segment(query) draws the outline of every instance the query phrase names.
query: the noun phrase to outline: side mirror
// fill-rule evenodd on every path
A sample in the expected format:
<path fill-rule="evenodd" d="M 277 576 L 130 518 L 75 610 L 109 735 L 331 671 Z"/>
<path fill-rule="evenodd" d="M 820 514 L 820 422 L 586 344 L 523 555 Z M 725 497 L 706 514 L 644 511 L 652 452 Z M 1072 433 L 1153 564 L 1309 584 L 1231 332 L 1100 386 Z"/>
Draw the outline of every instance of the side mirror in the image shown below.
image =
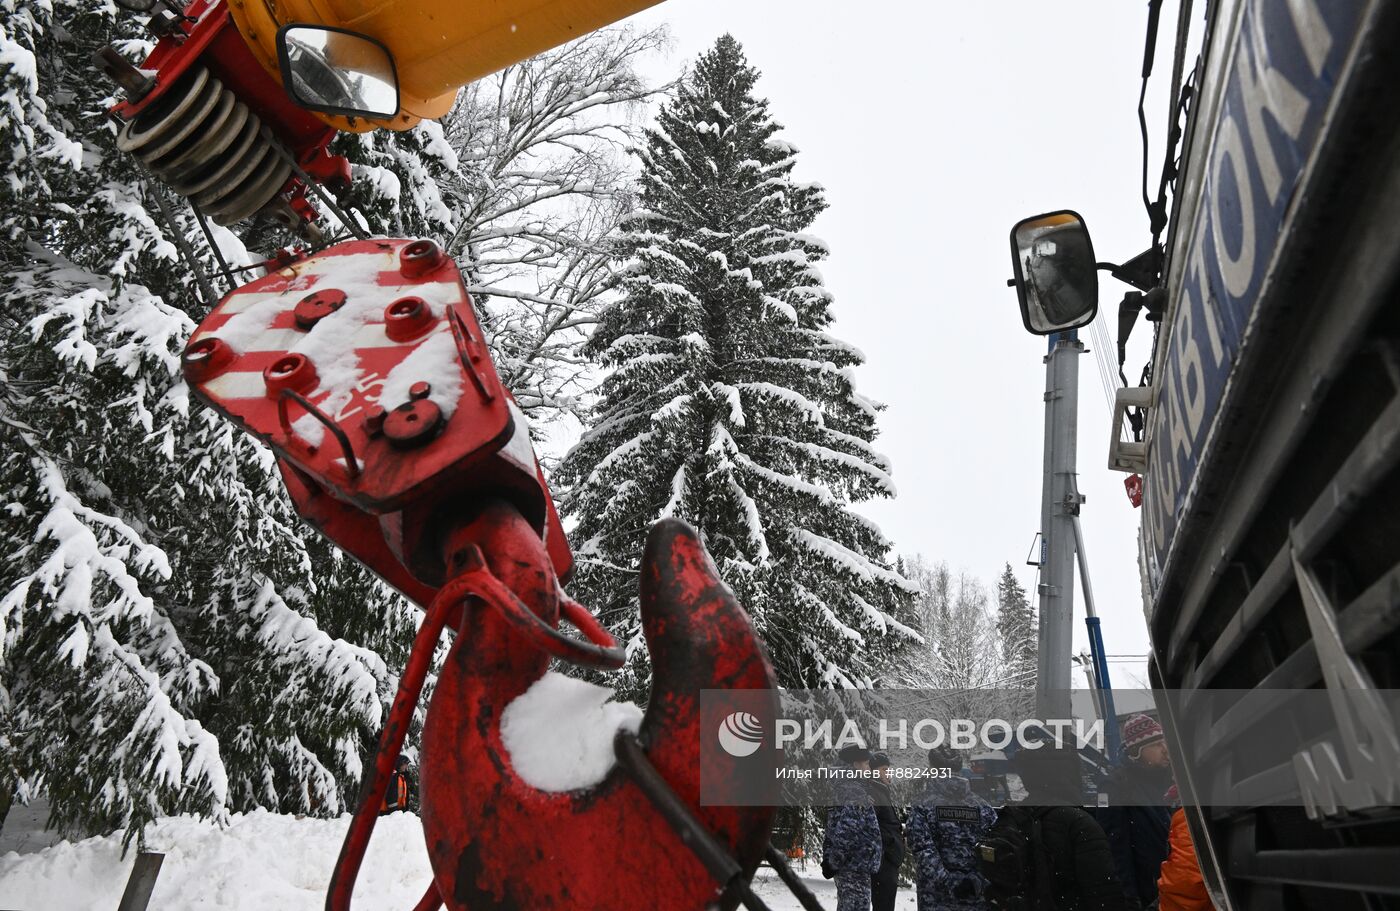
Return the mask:
<path fill-rule="evenodd" d="M 1072 211 L 1063 210 L 1019 221 L 1012 230 L 1010 240 L 1020 307 L 1026 329 L 1033 334 L 1044 335 L 1075 329 L 1091 323 L 1098 313 L 1097 267 L 1088 231 L 1081 217 Z"/>
<path fill-rule="evenodd" d="M 399 92 L 393 56 L 383 44 L 367 36 L 347 30 L 317 25 L 289 24 L 278 30 L 277 41 L 283 88 L 296 103 L 310 110 L 346 116 L 390 118 L 399 111 Z"/>

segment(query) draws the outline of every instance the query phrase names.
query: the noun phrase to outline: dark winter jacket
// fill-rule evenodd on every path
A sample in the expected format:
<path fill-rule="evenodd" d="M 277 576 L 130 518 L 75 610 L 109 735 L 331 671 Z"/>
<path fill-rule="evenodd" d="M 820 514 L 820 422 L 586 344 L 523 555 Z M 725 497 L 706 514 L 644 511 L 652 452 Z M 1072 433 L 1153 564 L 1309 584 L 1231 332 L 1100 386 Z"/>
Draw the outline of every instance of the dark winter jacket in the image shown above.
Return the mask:
<path fill-rule="evenodd" d="M 1164 794 L 1172 783 L 1170 769 L 1157 770 L 1129 763 L 1115 771 L 1106 788 L 1110 806 L 1098 809 L 1095 814 L 1106 834 L 1113 856 L 1115 868 L 1131 908 L 1149 906 L 1158 896 L 1157 882 L 1162 864 L 1168 856 L 1171 811 L 1164 803 Z"/>
<path fill-rule="evenodd" d="M 836 782 L 835 793 L 836 804 L 829 809 L 823 845 L 823 868 L 829 868 L 836 874 L 854 872 L 876 873 L 880 868 L 882 856 L 881 833 L 873 801 L 864 783 L 857 779 L 843 779 Z"/>
<path fill-rule="evenodd" d="M 1077 806 L 1059 806 L 1045 810 L 1041 816 L 1041 837 L 1051 878 L 1051 890 L 1057 911 L 1126 911 L 1128 905 L 1115 873 L 1112 858 L 1104 831 L 1089 813 Z"/>
<path fill-rule="evenodd" d="M 900 867 L 906 852 L 903 825 L 898 808 L 894 806 L 889 788 L 883 781 L 871 781 L 869 787 L 875 809 L 881 837 L 882 853 L 882 867 L 887 869 Z"/>

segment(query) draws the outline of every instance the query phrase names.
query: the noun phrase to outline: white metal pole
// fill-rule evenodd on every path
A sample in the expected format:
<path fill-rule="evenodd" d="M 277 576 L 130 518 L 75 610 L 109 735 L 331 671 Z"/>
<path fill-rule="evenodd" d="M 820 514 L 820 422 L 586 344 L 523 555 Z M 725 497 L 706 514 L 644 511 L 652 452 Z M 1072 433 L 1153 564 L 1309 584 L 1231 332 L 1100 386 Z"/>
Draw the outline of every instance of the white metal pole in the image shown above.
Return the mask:
<path fill-rule="evenodd" d="M 1088 618 L 1097 618 L 1097 614 L 1088 570 L 1087 559 L 1080 520 L 1077 513 L 1071 517 L 1075 548 L 1080 575 L 1084 590 L 1085 611 Z"/>
<path fill-rule="evenodd" d="M 1070 718 L 1071 659 L 1075 562 L 1075 534 L 1073 523 L 1081 502 L 1076 485 L 1078 374 L 1078 358 L 1086 349 L 1073 332 L 1050 336 L 1051 346 L 1047 358 L 1047 379 L 1045 395 L 1045 440 L 1041 526 L 1042 536 L 1042 560 L 1039 590 L 1039 631 L 1037 709 L 1042 719 Z"/>

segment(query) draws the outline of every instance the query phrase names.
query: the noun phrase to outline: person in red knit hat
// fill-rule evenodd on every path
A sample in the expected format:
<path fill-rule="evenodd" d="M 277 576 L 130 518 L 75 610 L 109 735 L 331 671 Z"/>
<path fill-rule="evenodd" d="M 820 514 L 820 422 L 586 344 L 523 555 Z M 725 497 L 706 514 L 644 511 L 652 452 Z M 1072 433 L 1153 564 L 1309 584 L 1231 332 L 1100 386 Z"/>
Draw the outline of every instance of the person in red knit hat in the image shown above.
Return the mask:
<path fill-rule="evenodd" d="M 1173 775 L 1161 725 L 1148 715 L 1138 714 L 1130 717 L 1122 727 L 1122 742 L 1125 761 L 1110 777 L 1107 787 L 1109 805 L 1096 814 L 1107 836 L 1117 873 L 1130 909 L 1147 908 L 1157 899 L 1161 865 L 1168 855 L 1171 815 L 1163 796 L 1173 784 Z"/>

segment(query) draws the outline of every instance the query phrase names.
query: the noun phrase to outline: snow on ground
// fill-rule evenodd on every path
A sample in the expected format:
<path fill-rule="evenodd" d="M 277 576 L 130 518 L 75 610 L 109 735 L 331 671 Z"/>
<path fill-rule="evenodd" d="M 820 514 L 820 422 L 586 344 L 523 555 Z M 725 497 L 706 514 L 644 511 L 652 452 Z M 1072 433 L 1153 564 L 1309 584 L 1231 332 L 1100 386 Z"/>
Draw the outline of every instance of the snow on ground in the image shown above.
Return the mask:
<path fill-rule="evenodd" d="M 189 817 L 164 818 L 148 829 L 148 850 L 166 853 L 150 904 L 152 911 L 321 911 L 327 886 L 350 817 L 329 820 L 303 819 L 258 811 L 233 817 L 227 829 Z M 0 907 L 9 911 L 111 911 L 116 908 L 135 859 L 134 849 L 122 860 L 119 835 L 60 843 L 34 854 L 0 854 Z M 419 818 L 404 813 L 380 818 L 359 876 L 354 901 L 355 911 L 410 911 L 431 878 Z M 766 866 L 755 876 L 754 889 L 772 911 L 802 911 L 798 901 Z M 834 882 L 822 879 L 814 861 L 798 871 L 828 911 L 836 908 Z M 901 890 L 897 911 L 912 911 L 916 906 L 912 886 Z"/>
<path fill-rule="evenodd" d="M 149 907 L 163 911 L 269 911 L 321 911 L 330 875 L 349 821 L 348 816 L 330 820 L 304 819 L 258 811 L 233 817 L 227 829 L 186 816 L 161 819 L 148 830 L 148 850 L 166 853 Z M 119 834 L 59 844 L 32 855 L 0 855 L 0 907 L 12 911 L 110 911 L 117 907 L 135 858 L 134 849 L 122 860 Z M 409 813 L 380 818 L 359 876 L 354 903 L 355 911 L 409 911 L 426 889 L 430 874 L 420 821 Z"/>
<path fill-rule="evenodd" d="M 797 899 L 778 878 L 773 870 L 765 866 L 760 868 L 754 879 L 754 893 L 766 903 L 771 911 L 801 911 L 801 906 Z M 811 861 L 806 868 L 795 868 L 826 911 L 835 911 L 838 905 L 834 880 L 824 880 L 819 873 L 819 862 Z M 917 904 L 914 887 L 910 885 L 899 888 L 895 906 L 896 911 L 915 911 Z"/>

